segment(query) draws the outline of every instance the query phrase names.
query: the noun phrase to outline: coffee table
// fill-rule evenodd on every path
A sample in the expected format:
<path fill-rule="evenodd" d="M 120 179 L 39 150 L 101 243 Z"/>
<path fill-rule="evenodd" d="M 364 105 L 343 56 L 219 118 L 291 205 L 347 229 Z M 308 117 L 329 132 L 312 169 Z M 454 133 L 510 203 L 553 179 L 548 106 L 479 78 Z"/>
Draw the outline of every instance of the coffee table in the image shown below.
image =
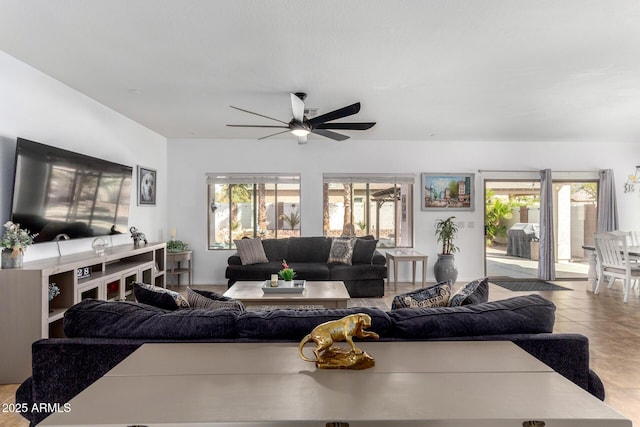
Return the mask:
<path fill-rule="evenodd" d="M 297 343 L 151 343 L 142 346 L 108 373 L 69 402 L 69 412 L 54 413 L 42 422 L 41 426 L 122 426 L 126 425 L 165 426 L 312 426 L 323 427 L 330 422 L 348 422 L 350 427 L 379 426 L 500 427 L 522 426 L 525 420 L 543 420 L 547 427 L 631 427 L 632 422 L 512 343 L 505 341 L 459 341 L 455 342 L 362 342 L 357 345 L 377 359 L 374 368 L 360 371 L 321 370 L 297 357 Z"/>
<path fill-rule="evenodd" d="M 263 292 L 262 287 L 265 281 L 239 281 L 225 292 L 224 296 L 236 299 L 241 301 L 246 305 L 321 305 L 328 308 L 346 308 L 350 297 L 345 285 L 342 281 L 306 281 L 305 288 L 302 293 L 281 293 L 267 294 Z"/>

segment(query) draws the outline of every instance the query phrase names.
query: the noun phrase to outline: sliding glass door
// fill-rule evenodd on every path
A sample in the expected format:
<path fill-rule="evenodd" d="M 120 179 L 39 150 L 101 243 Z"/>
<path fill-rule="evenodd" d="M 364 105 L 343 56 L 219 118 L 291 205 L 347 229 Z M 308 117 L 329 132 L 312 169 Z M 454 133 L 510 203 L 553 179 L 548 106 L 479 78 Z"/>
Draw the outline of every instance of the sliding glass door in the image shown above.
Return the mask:
<path fill-rule="evenodd" d="M 524 280 L 538 277 L 538 266 L 540 203 L 540 180 L 519 180 L 497 179 L 485 181 L 485 270 L 487 275 L 494 278 L 505 277 Z M 588 270 L 583 245 L 592 245 L 597 222 L 597 180 L 553 180 L 554 232 L 556 261 L 555 266 L 557 279 L 586 279 Z"/>
<path fill-rule="evenodd" d="M 593 245 L 593 236 L 596 232 L 597 224 L 597 203 L 598 181 L 585 181 L 553 180 L 554 198 L 554 224 L 556 264 L 556 279 L 587 279 L 588 265 L 582 245 Z"/>
<path fill-rule="evenodd" d="M 486 274 L 492 278 L 532 279 L 537 277 L 538 265 L 538 252 L 540 205 L 540 182 L 532 180 L 493 180 L 485 182 L 485 258 Z"/>

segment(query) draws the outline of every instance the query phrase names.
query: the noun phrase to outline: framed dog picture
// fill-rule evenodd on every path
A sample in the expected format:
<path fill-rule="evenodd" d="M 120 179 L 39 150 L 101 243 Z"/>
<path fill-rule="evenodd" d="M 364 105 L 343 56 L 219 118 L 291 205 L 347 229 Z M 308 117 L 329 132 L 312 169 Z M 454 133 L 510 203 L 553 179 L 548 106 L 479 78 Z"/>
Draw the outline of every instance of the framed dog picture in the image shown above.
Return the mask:
<path fill-rule="evenodd" d="M 151 169 L 141 166 L 137 166 L 138 176 L 138 205 L 156 205 L 156 170 Z"/>
<path fill-rule="evenodd" d="M 421 190 L 422 195 L 421 210 L 426 211 L 437 211 L 441 210 L 462 211 L 473 211 L 475 194 L 474 187 L 474 174 L 456 173 L 422 173 L 421 179 L 422 183 Z"/>

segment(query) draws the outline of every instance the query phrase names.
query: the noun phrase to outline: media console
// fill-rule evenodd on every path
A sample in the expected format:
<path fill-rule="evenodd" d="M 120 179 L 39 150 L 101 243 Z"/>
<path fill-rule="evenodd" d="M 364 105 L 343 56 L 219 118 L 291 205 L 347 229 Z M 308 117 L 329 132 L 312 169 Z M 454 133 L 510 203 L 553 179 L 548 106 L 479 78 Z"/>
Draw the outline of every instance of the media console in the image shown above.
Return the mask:
<path fill-rule="evenodd" d="M 65 312 L 68 308 L 86 298 L 110 300 L 133 300 L 132 284 L 137 281 L 165 287 L 166 242 L 134 246 L 130 244 L 108 247 L 102 256 L 89 251 L 24 263 L 23 267 L 18 269 L 0 269 L 0 341 L 2 345 L 0 349 L 0 384 L 20 383 L 31 375 L 31 344 L 40 338 L 63 337 L 62 323 Z M 49 301 L 49 286 L 54 282 L 61 293 Z"/>

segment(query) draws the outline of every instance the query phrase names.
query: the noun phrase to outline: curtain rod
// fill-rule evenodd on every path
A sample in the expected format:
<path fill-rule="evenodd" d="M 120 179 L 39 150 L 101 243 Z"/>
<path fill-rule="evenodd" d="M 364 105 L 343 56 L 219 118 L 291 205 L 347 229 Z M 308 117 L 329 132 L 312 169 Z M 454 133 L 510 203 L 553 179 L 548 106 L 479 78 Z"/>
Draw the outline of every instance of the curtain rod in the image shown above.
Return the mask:
<path fill-rule="evenodd" d="M 531 172 L 539 172 L 545 169 L 533 169 L 525 170 L 527 169 L 513 170 L 496 170 L 478 169 L 478 173 L 490 173 L 503 172 L 508 173 Z M 552 168 L 552 172 L 563 173 L 589 173 L 598 172 L 601 170 L 592 169 L 594 170 L 579 170 L 569 171 L 553 170 Z"/>

